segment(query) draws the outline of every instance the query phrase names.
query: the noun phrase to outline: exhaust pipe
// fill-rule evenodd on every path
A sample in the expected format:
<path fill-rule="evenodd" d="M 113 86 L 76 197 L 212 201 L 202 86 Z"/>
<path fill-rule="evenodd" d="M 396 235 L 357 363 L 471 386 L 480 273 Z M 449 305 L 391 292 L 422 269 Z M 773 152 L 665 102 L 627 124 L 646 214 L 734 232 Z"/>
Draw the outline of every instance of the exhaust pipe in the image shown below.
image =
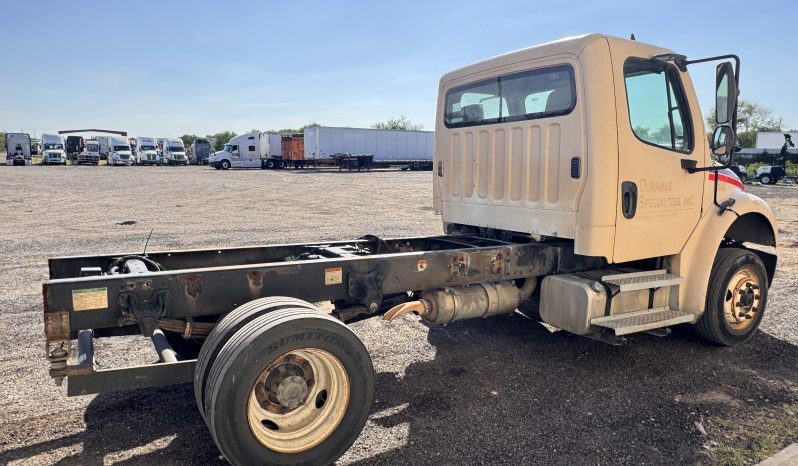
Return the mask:
<path fill-rule="evenodd" d="M 384 320 L 390 321 L 403 314 L 414 313 L 419 314 L 427 325 L 442 325 L 450 322 L 474 318 L 482 318 L 514 312 L 523 298 L 528 297 L 534 289 L 537 277 L 530 277 L 521 289 L 509 281 L 490 283 L 483 283 L 462 287 L 453 287 L 424 291 L 420 300 L 404 303 L 392 308 L 383 316 Z"/>

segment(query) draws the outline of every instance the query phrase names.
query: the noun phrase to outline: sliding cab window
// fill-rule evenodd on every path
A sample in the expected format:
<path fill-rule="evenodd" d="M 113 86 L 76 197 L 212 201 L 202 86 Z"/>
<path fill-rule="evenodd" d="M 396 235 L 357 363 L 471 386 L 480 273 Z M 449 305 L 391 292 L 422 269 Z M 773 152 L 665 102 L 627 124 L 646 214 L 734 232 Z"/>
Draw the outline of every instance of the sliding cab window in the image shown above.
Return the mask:
<path fill-rule="evenodd" d="M 452 88 L 446 93 L 444 123 L 446 127 L 451 128 L 499 123 L 550 117 L 568 114 L 572 111 L 576 103 L 574 72 L 570 65 L 555 66 L 505 75 Z"/>
<path fill-rule="evenodd" d="M 672 65 L 661 61 L 637 58 L 628 58 L 624 66 L 624 73 L 629 115 L 632 129 L 637 138 L 649 144 L 680 152 L 691 152 L 693 144 L 690 116 L 683 88 L 676 68 Z"/>

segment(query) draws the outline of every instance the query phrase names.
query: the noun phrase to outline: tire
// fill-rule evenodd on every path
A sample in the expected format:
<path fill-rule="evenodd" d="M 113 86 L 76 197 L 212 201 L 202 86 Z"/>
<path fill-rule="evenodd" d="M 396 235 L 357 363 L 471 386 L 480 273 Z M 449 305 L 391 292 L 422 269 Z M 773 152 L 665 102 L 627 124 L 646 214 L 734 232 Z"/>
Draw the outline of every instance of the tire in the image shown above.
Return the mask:
<path fill-rule="evenodd" d="M 364 345 L 351 330 L 338 320 L 308 308 L 290 308 L 260 316 L 241 328 L 220 351 L 207 380 L 206 402 L 208 427 L 222 454 L 233 464 L 300 464 L 329 465 L 349 448 L 363 429 L 373 401 L 374 373 L 372 362 Z"/>
<path fill-rule="evenodd" d="M 205 418 L 205 398 L 206 380 L 219 351 L 242 327 L 254 319 L 264 314 L 279 311 L 286 308 L 304 308 L 316 310 L 312 304 L 298 299 L 287 297 L 266 297 L 247 302 L 226 315 L 219 321 L 207 337 L 198 354 L 194 378 L 194 386 L 196 402 L 201 414 Z"/>
<path fill-rule="evenodd" d="M 269 169 L 274 169 L 276 164 L 275 163 L 273 160 L 268 160 L 266 163 L 266 168 Z"/>
<path fill-rule="evenodd" d="M 762 175 L 759 180 L 761 184 L 771 184 L 771 179 L 769 175 Z"/>
<path fill-rule="evenodd" d="M 224 170 L 225 170 L 229 169 L 231 164 L 230 163 L 228 160 L 223 160 L 220 165 L 220 168 Z"/>
<path fill-rule="evenodd" d="M 754 335 L 761 321 L 766 308 L 769 284 L 767 274 L 762 260 L 754 253 L 748 250 L 739 248 L 723 248 L 718 251 L 712 267 L 704 312 L 695 325 L 696 332 L 705 340 L 718 345 L 730 346 L 747 341 Z"/>
<path fill-rule="evenodd" d="M 287 164 L 283 161 L 280 161 L 278 164 L 278 168 L 280 169 L 284 169 L 286 165 Z"/>

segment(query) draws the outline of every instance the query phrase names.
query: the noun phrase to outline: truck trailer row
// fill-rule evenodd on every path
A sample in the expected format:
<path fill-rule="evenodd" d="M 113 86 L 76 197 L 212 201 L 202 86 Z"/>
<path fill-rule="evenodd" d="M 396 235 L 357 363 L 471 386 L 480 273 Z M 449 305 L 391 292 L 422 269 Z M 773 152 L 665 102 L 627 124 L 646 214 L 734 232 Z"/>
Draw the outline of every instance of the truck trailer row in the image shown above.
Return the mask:
<path fill-rule="evenodd" d="M 304 130 L 304 134 L 284 135 L 273 133 L 247 133 L 232 138 L 222 150 L 211 155 L 209 164 L 218 169 L 241 168 L 265 168 L 269 169 L 290 167 L 301 168 L 305 166 L 332 165 L 348 169 L 392 166 L 413 169 L 431 169 L 434 141 L 434 132 L 331 127 L 309 127 Z"/>

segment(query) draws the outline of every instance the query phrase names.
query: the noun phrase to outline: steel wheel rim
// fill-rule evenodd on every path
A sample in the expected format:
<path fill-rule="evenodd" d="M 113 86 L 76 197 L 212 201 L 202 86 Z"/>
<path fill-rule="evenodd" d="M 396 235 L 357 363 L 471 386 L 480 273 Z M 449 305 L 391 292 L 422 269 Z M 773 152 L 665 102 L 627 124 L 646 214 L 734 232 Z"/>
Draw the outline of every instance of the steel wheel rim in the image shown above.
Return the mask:
<path fill-rule="evenodd" d="M 724 316 L 726 324 L 735 332 L 745 332 L 754 324 L 761 311 L 761 284 L 757 273 L 749 267 L 745 267 L 738 270 L 728 282 L 724 297 Z"/>
<path fill-rule="evenodd" d="M 297 453 L 313 448 L 328 438 L 336 429 L 341 422 L 347 409 L 350 396 L 350 384 L 346 371 L 340 361 L 328 351 L 312 348 L 292 350 L 277 358 L 262 371 L 251 388 L 247 408 L 247 416 L 250 429 L 258 442 L 268 449 L 283 453 Z"/>

